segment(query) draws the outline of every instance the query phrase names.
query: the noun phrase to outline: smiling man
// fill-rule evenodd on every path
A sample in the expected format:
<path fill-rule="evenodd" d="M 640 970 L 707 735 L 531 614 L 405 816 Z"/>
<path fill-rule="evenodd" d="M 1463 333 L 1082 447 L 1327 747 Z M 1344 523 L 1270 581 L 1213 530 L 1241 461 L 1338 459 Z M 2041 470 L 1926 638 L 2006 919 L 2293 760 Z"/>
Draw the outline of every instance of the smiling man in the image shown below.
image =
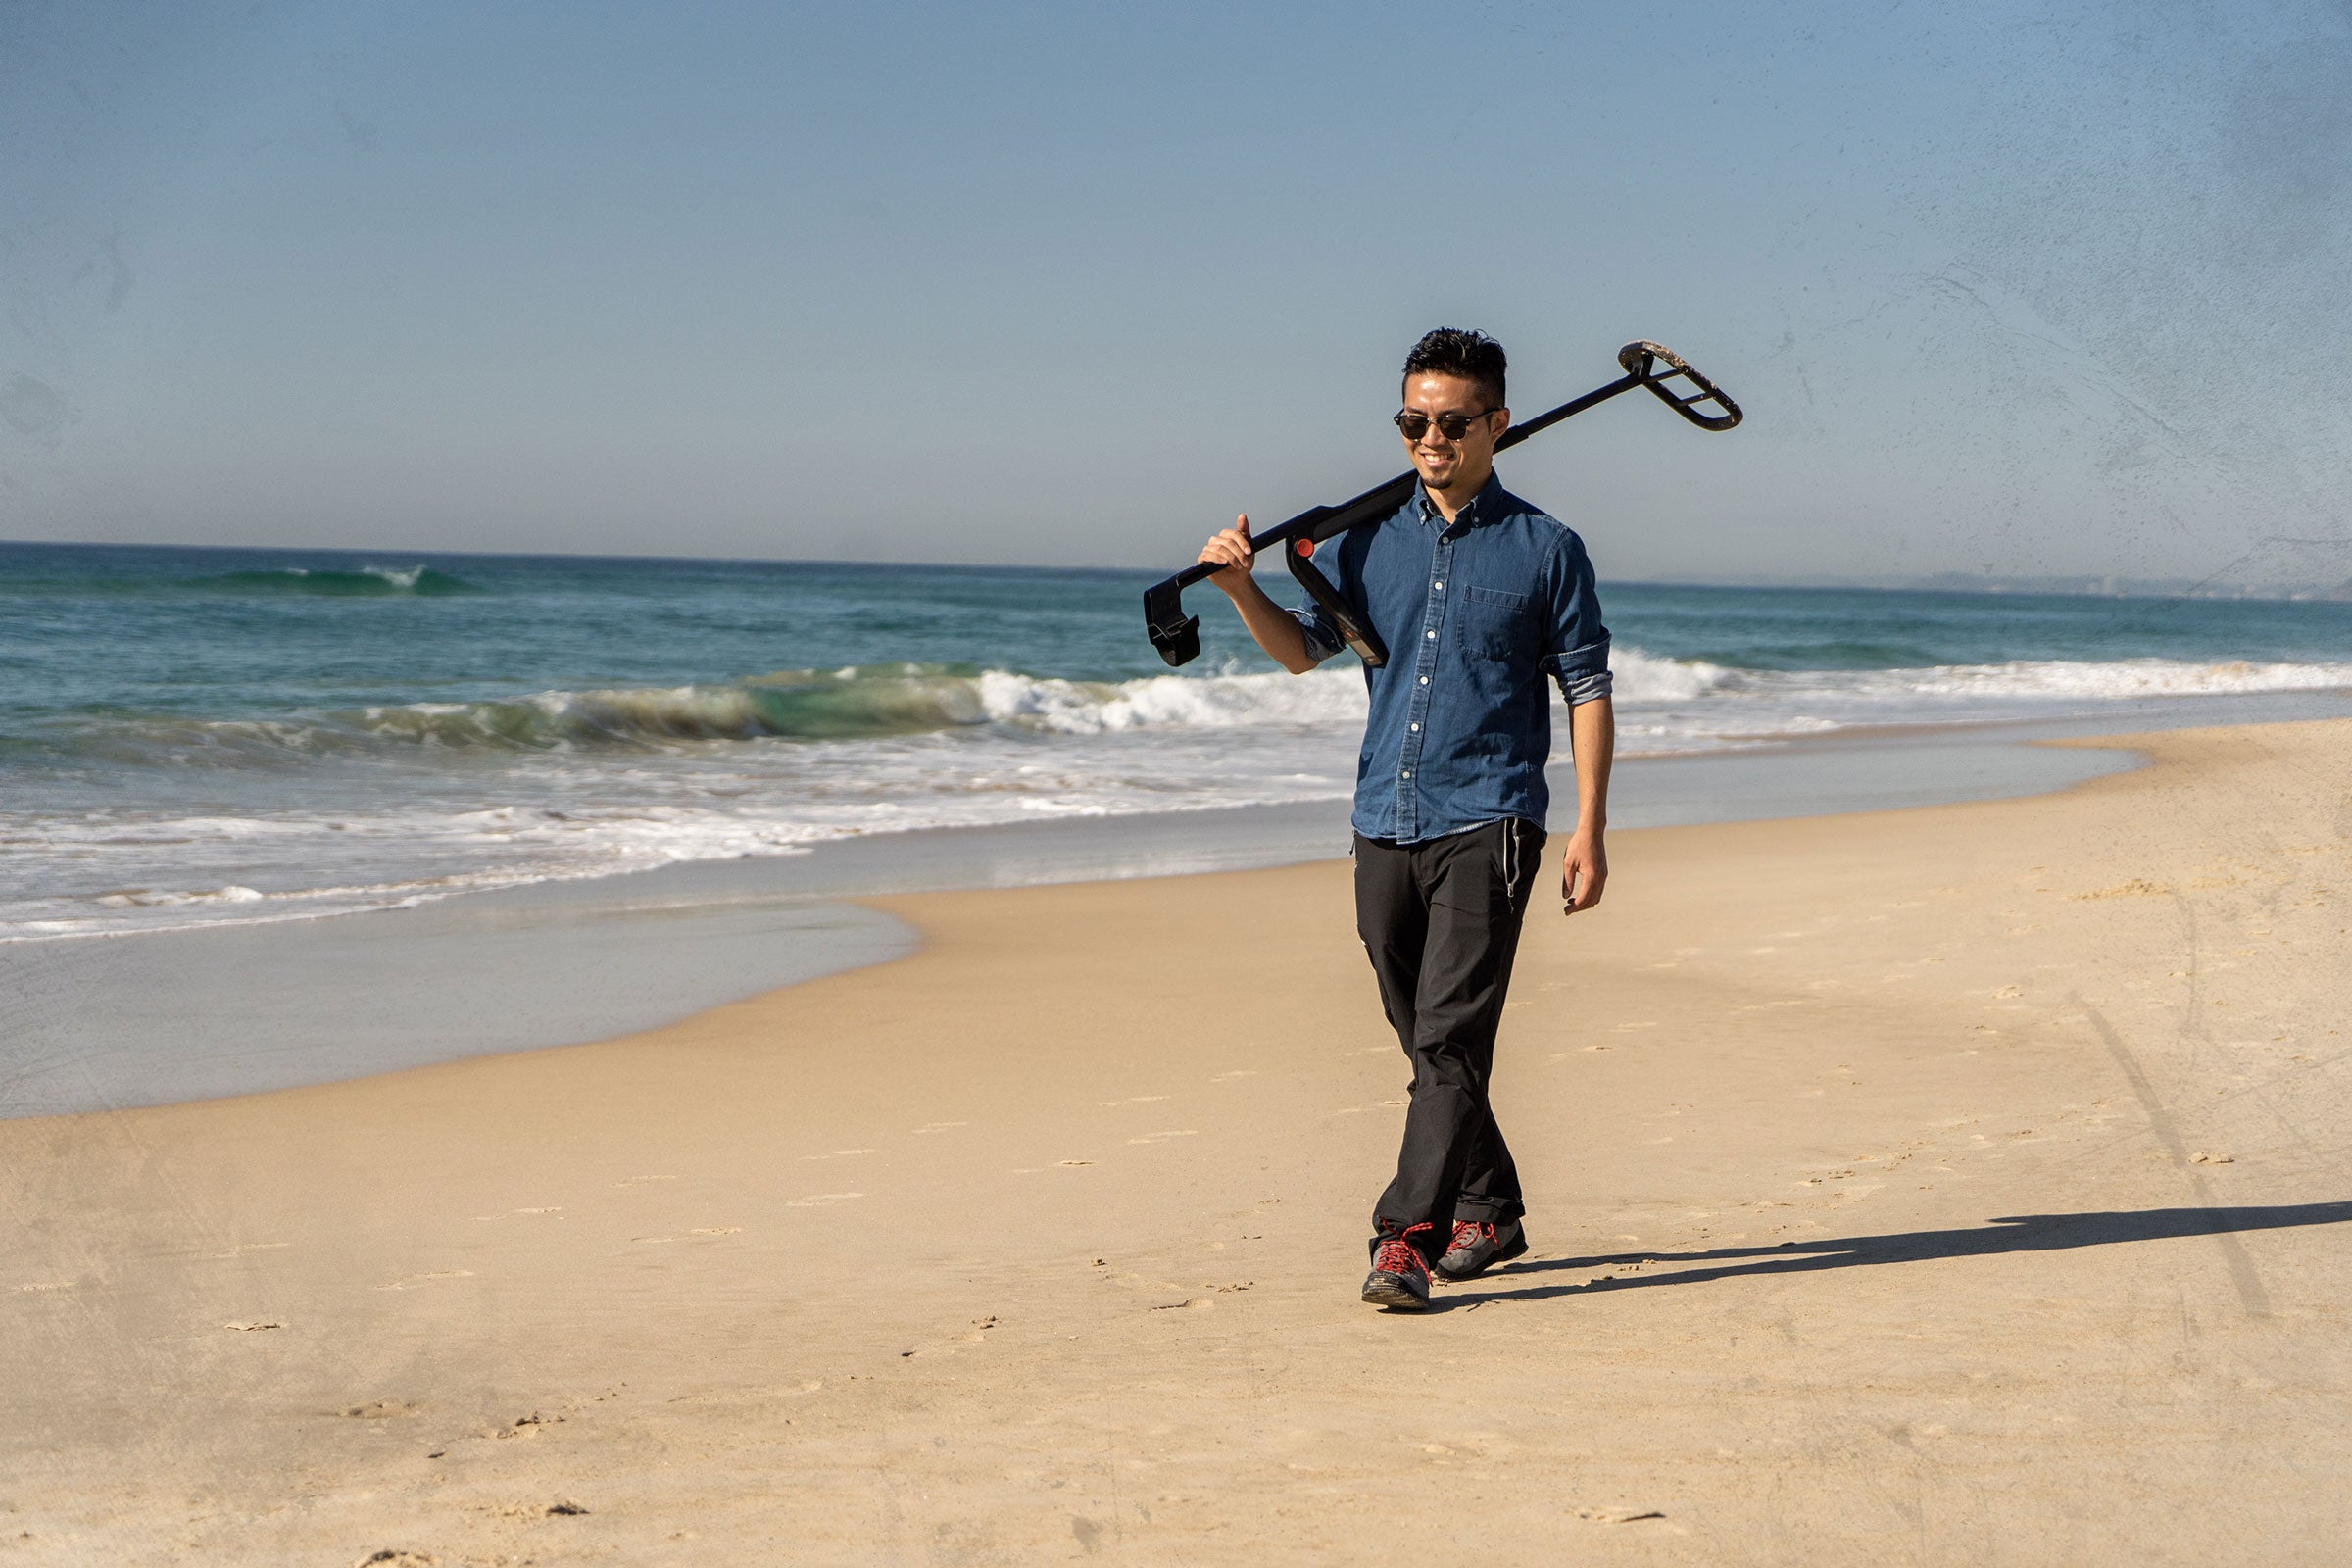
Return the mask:
<path fill-rule="evenodd" d="M 1614 740 L 1607 635 L 1583 542 L 1564 525 L 1502 488 L 1493 469 L 1494 443 L 1509 427 L 1503 349 L 1482 334 L 1443 327 L 1424 336 L 1406 359 L 1397 425 L 1420 482 L 1398 513 L 1330 540 L 1316 563 L 1392 652 L 1385 666 L 1365 669 L 1371 702 L 1353 806 L 1356 917 L 1387 1013 L 1412 1065 L 1410 1099 L 1396 1175 L 1375 1204 L 1365 1302 L 1407 1311 L 1428 1308 L 1431 1276 L 1463 1281 L 1526 1251 L 1520 1180 L 1488 1100 L 1494 1049 L 1523 916 L 1540 871 L 1549 798 L 1544 769 L 1552 744 L 1547 680 L 1556 681 L 1569 705 L 1580 811 L 1561 865 L 1565 913 L 1592 907 L 1605 886 L 1605 799 Z M 1260 647 L 1296 674 L 1340 652 L 1341 635 L 1318 606 L 1286 612 L 1254 583 L 1247 515 L 1200 551 Z"/>

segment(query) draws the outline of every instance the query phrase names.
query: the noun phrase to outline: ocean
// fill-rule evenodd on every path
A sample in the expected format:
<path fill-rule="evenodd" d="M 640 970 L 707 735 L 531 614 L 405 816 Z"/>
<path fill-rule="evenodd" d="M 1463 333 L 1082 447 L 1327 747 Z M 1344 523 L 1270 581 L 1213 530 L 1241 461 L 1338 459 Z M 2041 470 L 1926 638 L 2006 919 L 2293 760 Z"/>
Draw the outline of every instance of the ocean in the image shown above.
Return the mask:
<path fill-rule="evenodd" d="M 1257 653 L 1213 589 L 1187 596 L 1203 620 L 1204 657 L 1179 673 L 1162 667 L 1143 634 L 1139 596 L 1159 571 L 0 544 L 0 941 L 44 941 L 392 908 L 482 890 L 749 856 L 789 856 L 858 835 L 1342 799 L 1350 792 L 1364 695 L 1352 658 L 1291 678 Z M 2078 716 L 2148 700 L 2352 687 L 2352 605 L 1605 584 L 1624 757 L 1748 751 L 1880 728 Z"/>

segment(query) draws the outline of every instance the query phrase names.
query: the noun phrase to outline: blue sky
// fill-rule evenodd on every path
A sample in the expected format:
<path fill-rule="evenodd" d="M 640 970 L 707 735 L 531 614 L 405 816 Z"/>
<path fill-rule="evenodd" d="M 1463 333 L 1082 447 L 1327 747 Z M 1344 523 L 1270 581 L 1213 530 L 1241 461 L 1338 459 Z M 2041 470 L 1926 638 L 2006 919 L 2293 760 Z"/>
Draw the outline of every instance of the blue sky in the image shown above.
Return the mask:
<path fill-rule="evenodd" d="M 689 6 L 318 4 L 99 6 L 20 2 L 0 13 L 0 537 L 1172 566 L 1241 508 L 1266 522 L 1401 468 L 1388 416 L 1403 350 L 1430 324 L 1483 326 L 1512 351 L 1514 406 L 1529 414 L 1609 377 L 1619 341 L 1654 336 L 1715 373 L 1751 413 L 1720 438 L 1621 401 L 1506 458 L 1507 481 L 1580 527 L 1608 575 L 1704 580 L 1973 570 L 2333 581 L 2352 575 L 2343 491 L 2352 440 L 2352 4 L 1812 5 Z"/>

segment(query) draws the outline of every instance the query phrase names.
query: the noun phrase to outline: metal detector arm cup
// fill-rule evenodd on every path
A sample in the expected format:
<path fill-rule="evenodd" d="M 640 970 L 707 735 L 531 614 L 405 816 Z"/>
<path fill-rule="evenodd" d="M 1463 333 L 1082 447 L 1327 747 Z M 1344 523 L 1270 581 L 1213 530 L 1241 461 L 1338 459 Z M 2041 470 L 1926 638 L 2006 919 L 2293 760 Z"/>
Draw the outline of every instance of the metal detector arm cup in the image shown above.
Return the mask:
<path fill-rule="evenodd" d="M 1710 431 L 1727 431 L 1742 421 L 1742 412 L 1722 390 L 1672 351 L 1653 341 L 1638 340 L 1622 346 L 1617 357 L 1622 368 L 1672 409 L 1693 424 Z M 1692 389 L 1687 397 L 1667 385 L 1677 380 L 1687 380 Z M 1721 411 L 1713 415 L 1701 412 L 1701 405 L 1712 403 Z M 1655 369 L 1659 361 L 1672 368 L 1662 374 Z"/>
<path fill-rule="evenodd" d="M 1183 584 L 1179 578 L 1172 577 L 1146 590 L 1145 601 L 1148 636 L 1169 666 L 1180 666 L 1198 657 L 1200 650 L 1198 617 L 1184 614 L 1181 597 Z"/>

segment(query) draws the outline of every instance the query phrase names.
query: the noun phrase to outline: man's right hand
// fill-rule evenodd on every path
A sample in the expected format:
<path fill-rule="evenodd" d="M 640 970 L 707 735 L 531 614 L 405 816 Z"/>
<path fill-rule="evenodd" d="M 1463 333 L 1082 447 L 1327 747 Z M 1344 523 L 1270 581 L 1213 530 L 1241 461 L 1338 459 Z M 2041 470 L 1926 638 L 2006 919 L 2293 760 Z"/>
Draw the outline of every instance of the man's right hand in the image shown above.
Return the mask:
<path fill-rule="evenodd" d="M 1255 582 L 1251 573 L 1255 556 L 1250 544 L 1248 515 L 1242 514 L 1234 527 L 1211 536 L 1198 557 L 1199 563 L 1218 567 L 1207 579 L 1230 597 L 1251 636 L 1266 653 L 1291 673 L 1302 673 L 1315 667 L 1317 660 L 1309 650 L 1299 621 L 1276 605 Z"/>
<path fill-rule="evenodd" d="M 1251 580 L 1254 555 L 1250 543 L 1249 517 L 1242 514 L 1235 526 L 1212 535 L 1198 557 L 1199 563 L 1222 567 L 1206 579 L 1230 597 L 1237 597 Z"/>

